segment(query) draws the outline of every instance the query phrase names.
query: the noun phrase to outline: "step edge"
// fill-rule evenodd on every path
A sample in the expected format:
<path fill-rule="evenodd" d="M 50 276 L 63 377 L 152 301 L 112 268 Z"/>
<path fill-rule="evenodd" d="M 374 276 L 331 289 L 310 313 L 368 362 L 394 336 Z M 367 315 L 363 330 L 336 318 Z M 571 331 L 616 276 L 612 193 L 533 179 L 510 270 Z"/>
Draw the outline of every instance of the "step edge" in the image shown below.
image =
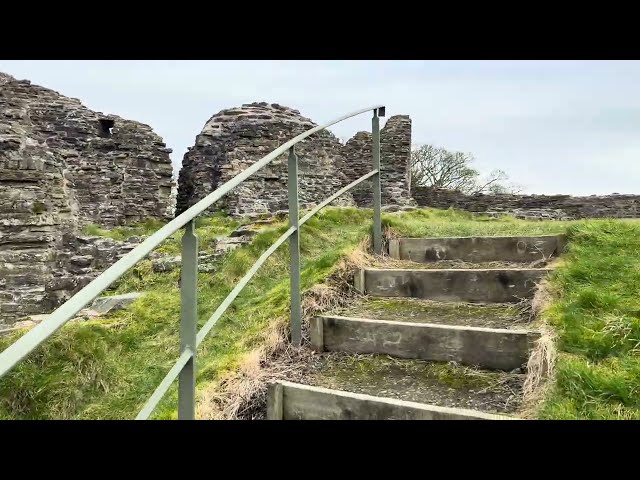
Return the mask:
<path fill-rule="evenodd" d="M 329 394 L 344 397 L 349 397 L 356 400 L 369 401 L 416 409 L 424 410 L 446 414 L 453 414 L 470 417 L 468 419 L 501 420 L 521 420 L 520 418 L 468 409 L 452 407 L 445 407 L 418 402 L 414 402 L 387 397 L 383 397 L 340 390 L 297 383 L 284 380 L 278 380 L 270 385 L 280 385 L 284 388 L 291 388 Z"/>
<path fill-rule="evenodd" d="M 366 271 L 373 271 L 377 272 L 381 271 L 396 272 L 405 272 L 403 271 L 412 272 L 474 272 L 497 271 L 512 272 L 519 271 L 546 272 L 548 273 L 554 271 L 555 268 L 544 267 L 544 268 L 469 268 L 388 268 L 370 267 L 362 267 L 361 270 Z"/>
<path fill-rule="evenodd" d="M 541 333 L 535 330 L 513 329 L 508 329 L 484 327 L 480 327 L 457 325 L 451 325 L 430 323 L 414 322 L 408 322 L 380 319 L 375 319 L 360 317 L 352 317 L 346 316 L 321 314 L 323 315 L 316 315 L 317 318 L 322 318 L 344 320 L 353 322 L 386 324 L 390 325 L 407 326 L 419 328 L 426 328 L 446 330 L 472 331 L 476 331 L 488 333 L 499 333 L 501 334 L 508 333 L 516 335 L 535 335 Z"/>
<path fill-rule="evenodd" d="M 484 239 L 532 239 L 536 238 L 551 239 L 561 239 L 566 238 L 566 234 L 560 234 L 556 235 L 527 235 L 519 236 L 515 235 L 499 236 L 457 236 L 435 237 L 397 237 L 392 240 L 446 240 L 469 239 L 479 238 Z"/>

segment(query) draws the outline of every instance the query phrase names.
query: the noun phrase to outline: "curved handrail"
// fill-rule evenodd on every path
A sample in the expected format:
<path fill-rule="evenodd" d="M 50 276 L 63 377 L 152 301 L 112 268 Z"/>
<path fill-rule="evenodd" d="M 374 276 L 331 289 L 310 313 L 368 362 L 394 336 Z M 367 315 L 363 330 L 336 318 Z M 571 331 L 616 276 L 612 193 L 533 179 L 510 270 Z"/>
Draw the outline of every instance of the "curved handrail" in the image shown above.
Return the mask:
<path fill-rule="evenodd" d="M 227 296 L 197 334 L 196 341 L 196 348 L 198 347 L 238 295 L 271 255 L 296 231 L 296 227 L 290 227 L 263 253 Z M 192 350 L 186 350 L 177 360 L 140 411 L 135 420 L 147 420 L 155 408 L 193 354 Z M 377 174 L 379 170 L 373 170 L 338 191 L 320 203 L 307 214 L 299 220 L 299 226 L 303 225 L 325 206 L 357 185 Z"/>
<path fill-rule="evenodd" d="M 384 105 L 376 105 L 349 113 L 329 122 L 306 131 L 288 141 L 247 168 L 172 220 L 115 263 L 59 307 L 45 320 L 24 335 L 0 354 L 0 378 L 4 375 L 43 342 L 57 331 L 84 307 L 117 280 L 132 267 L 155 249 L 161 243 L 203 212 L 235 187 L 289 149 L 309 136 L 347 119 L 369 111 L 383 109 Z"/>

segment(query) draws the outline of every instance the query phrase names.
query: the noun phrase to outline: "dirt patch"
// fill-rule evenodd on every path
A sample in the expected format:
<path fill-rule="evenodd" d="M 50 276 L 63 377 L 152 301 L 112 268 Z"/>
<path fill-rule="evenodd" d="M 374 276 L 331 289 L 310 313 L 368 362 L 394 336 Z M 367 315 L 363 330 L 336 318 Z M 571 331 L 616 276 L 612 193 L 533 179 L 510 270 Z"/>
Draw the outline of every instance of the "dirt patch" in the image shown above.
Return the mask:
<path fill-rule="evenodd" d="M 472 409 L 489 413 L 513 414 L 517 411 L 522 400 L 524 374 L 488 371 L 446 363 L 399 359 L 383 355 L 357 355 L 338 353 L 333 353 L 317 356 L 315 367 L 308 371 L 303 383 L 327 388 L 449 407 Z"/>

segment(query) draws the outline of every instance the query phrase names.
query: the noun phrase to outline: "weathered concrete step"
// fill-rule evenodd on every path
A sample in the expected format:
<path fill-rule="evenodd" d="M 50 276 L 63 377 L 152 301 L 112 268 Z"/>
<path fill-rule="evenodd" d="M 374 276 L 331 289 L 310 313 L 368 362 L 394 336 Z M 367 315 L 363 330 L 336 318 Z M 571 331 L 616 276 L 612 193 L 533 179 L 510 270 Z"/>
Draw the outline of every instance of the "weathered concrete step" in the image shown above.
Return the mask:
<path fill-rule="evenodd" d="M 457 302 L 441 302 L 405 297 L 380 297 L 364 296 L 355 300 L 346 307 L 339 307 L 324 313 L 328 315 L 333 315 L 405 322 L 425 323 L 507 329 L 521 329 L 526 328 L 530 322 L 529 312 L 518 305 L 511 303 L 479 303 Z"/>
<path fill-rule="evenodd" d="M 282 381 L 269 384 L 267 400 L 267 420 L 274 420 L 507 420 L 514 419 L 503 415 L 490 414 L 473 410 L 445 407 L 355 393 Z"/>
<path fill-rule="evenodd" d="M 536 262 L 526 263 L 499 261 L 470 263 L 459 260 L 445 260 L 427 263 L 421 263 L 404 260 L 389 259 L 389 257 L 372 262 L 366 266 L 373 268 L 386 269 L 384 268 L 429 270 L 440 269 L 495 269 L 544 268 L 552 268 L 552 261 L 549 262 L 542 260 Z"/>
<path fill-rule="evenodd" d="M 457 364 L 453 362 L 436 362 L 414 359 L 399 358 L 381 354 L 353 354 L 342 352 L 325 352 L 314 355 L 302 382 L 299 378 L 285 379 L 317 387 L 321 387 L 355 393 L 453 408 L 459 408 L 482 411 L 486 413 L 516 415 L 521 405 L 525 378 L 522 369 L 518 373 L 498 370 L 489 370 Z"/>
<path fill-rule="evenodd" d="M 551 269 L 533 269 L 529 268 L 515 269 L 385 269 L 365 268 L 356 273 L 354 281 L 356 289 L 365 294 L 384 297 L 409 297 L 449 302 L 486 302 L 507 303 L 518 302 L 522 299 L 532 297 L 535 291 L 536 285 Z"/>
<path fill-rule="evenodd" d="M 532 343 L 540 335 L 526 330 L 511 330 L 404 322 L 324 315 L 311 318 L 311 344 L 316 351 L 337 351 L 350 353 L 383 354 L 401 358 L 454 362 L 466 365 L 509 371 L 524 367 L 527 362 Z"/>
<path fill-rule="evenodd" d="M 473 263 L 494 261 L 527 262 L 559 256 L 563 252 L 566 242 L 566 235 L 555 235 L 551 236 L 512 236 L 490 237 L 459 237 L 437 238 L 402 238 L 389 240 L 389 256 L 395 259 L 424 263 L 445 260 L 460 260 Z"/>

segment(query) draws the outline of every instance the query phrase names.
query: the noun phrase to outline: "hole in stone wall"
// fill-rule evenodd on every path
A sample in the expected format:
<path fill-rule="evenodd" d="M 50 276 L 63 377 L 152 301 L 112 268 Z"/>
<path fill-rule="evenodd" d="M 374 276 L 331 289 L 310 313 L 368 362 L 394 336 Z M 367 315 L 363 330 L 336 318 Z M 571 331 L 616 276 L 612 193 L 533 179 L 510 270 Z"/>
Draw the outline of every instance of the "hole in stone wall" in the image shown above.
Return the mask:
<path fill-rule="evenodd" d="M 114 126 L 115 122 L 111 119 L 99 119 L 100 130 L 100 134 L 103 136 L 109 136 L 112 134 L 112 130 L 111 130 Z"/>

